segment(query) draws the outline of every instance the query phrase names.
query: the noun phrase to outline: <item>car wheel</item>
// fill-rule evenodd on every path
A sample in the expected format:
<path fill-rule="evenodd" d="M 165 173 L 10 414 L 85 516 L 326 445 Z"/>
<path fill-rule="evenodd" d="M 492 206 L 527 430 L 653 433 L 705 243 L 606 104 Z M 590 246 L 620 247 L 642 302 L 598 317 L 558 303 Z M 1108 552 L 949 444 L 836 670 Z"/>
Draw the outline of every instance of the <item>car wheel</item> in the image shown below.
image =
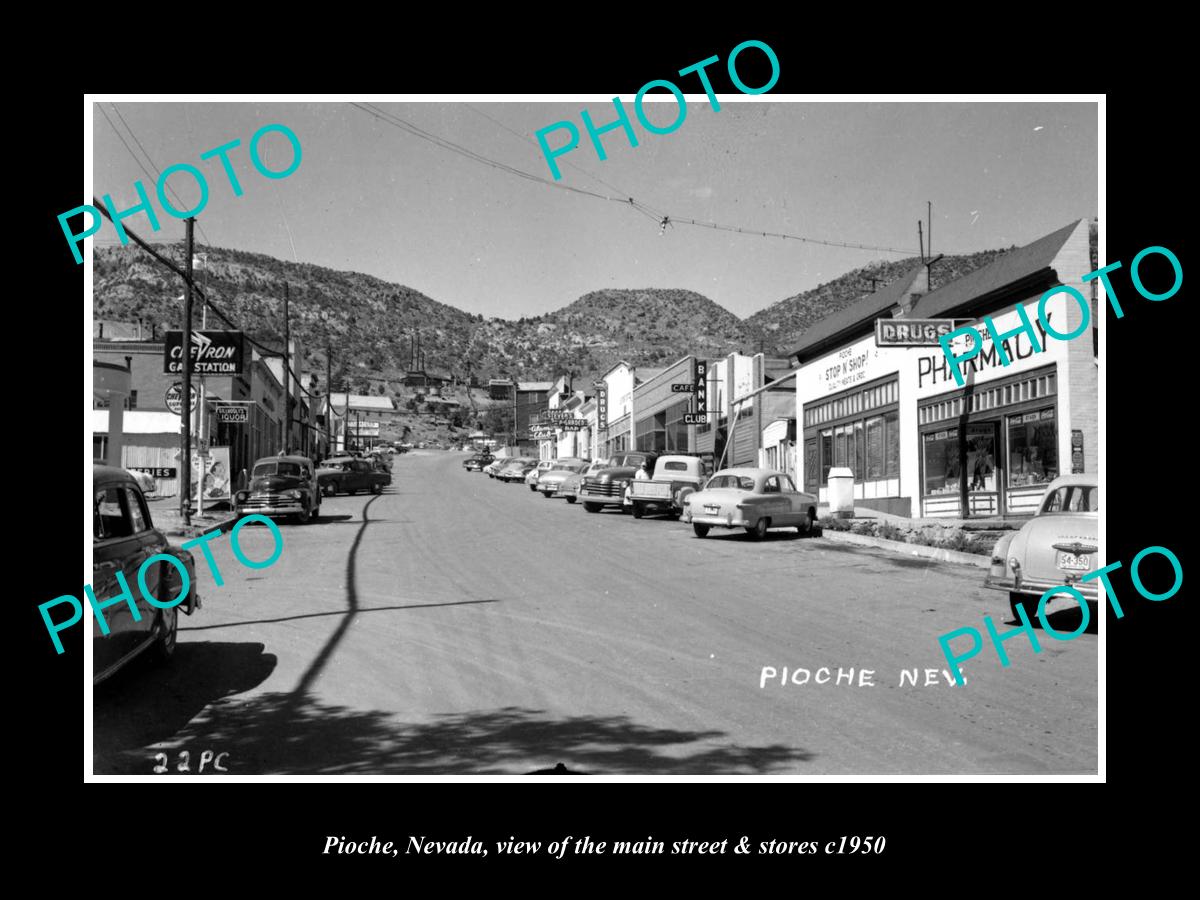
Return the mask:
<path fill-rule="evenodd" d="M 377 484 L 372 485 L 372 493 L 377 495 L 382 493 L 383 485 L 379 483 L 375 483 Z"/>
<path fill-rule="evenodd" d="M 693 528 L 695 535 L 699 538 L 705 538 L 708 534 L 710 530 L 710 526 L 706 524 L 693 523 Z"/>
<path fill-rule="evenodd" d="M 1009 596 L 1010 602 L 1010 610 L 1014 621 L 1021 622 L 1021 618 L 1018 612 L 1018 605 L 1024 605 L 1026 614 L 1032 624 L 1036 619 L 1036 601 L 1033 605 L 1033 614 L 1030 614 L 1030 607 L 1027 603 L 1034 598 L 1017 592 L 1010 592 Z"/>
<path fill-rule="evenodd" d="M 573 504 L 577 502 L 577 496 L 568 495 L 565 499 L 569 504 Z"/>
<path fill-rule="evenodd" d="M 322 492 L 324 496 L 329 496 L 331 497 L 336 495 L 336 487 L 334 483 L 330 482 L 322 486 Z"/>
<path fill-rule="evenodd" d="M 166 663 L 173 657 L 177 646 L 178 616 L 177 609 L 173 607 L 162 611 L 161 620 L 164 626 L 163 632 L 155 644 L 151 652 L 155 662 Z"/>
<path fill-rule="evenodd" d="M 320 515 L 320 507 L 319 505 L 311 510 L 311 517 L 310 521 L 315 522 L 319 521 Z"/>
<path fill-rule="evenodd" d="M 532 491 L 537 491 L 536 486 L 532 485 L 530 485 L 529 488 Z"/>
<path fill-rule="evenodd" d="M 754 526 L 747 526 L 746 529 L 752 540 L 760 540 L 764 538 L 767 532 L 769 525 L 769 521 L 765 516 L 757 520 Z"/>
<path fill-rule="evenodd" d="M 644 509 L 641 503 L 635 501 L 632 505 L 632 514 L 635 519 L 641 519 L 644 514 Z"/>
<path fill-rule="evenodd" d="M 548 500 L 553 498 L 553 496 L 552 492 L 541 492 L 543 493 L 543 497 Z"/>
<path fill-rule="evenodd" d="M 595 513 L 599 512 L 601 508 L 601 504 L 590 502 L 585 501 L 583 504 L 584 510 L 590 513 Z"/>
<path fill-rule="evenodd" d="M 301 524 L 308 524 L 311 519 L 311 513 L 307 508 L 304 511 L 296 516 L 297 521 Z"/>

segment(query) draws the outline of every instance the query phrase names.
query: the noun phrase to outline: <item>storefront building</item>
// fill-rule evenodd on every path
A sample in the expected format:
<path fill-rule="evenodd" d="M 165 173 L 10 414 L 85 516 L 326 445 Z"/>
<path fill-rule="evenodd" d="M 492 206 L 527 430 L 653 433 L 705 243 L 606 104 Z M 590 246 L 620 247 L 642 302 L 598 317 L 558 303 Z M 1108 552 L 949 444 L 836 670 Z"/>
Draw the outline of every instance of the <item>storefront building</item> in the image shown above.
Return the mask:
<path fill-rule="evenodd" d="M 689 354 L 665 369 L 635 372 L 635 376 L 645 373 L 648 377 L 633 388 L 634 429 L 632 449 L 660 453 L 690 453 L 695 445 L 695 425 L 687 422 L 686 417 L 695 410 L 695 383 L 697 376 L 697 359 Z"/>
<path fill-rule="evenodd" d="M 810 330 L 796 354 L 801 365 L 796 385 L 800 483 L 826 501 L 829 468 L 845 466 L 853 471 L 856 505 L 907 516 L 936 517 L 1008 516 L 1032 513 L 1048 482 L 1064 472 L 1096 472 L 1098 379 L 1094 330 L 1066 342 L 1049 336 L 1037 318 L 1037 304 L 1045 292 L 1062 283 L 1090 296 L 1090 321 L 1096 323 L 1096 297 L 1081 277 L 1091 271 L 1087 221 L 1080 221 L 1005 255 L 965 277 L 926 293 L 928 270 L 920 265 L 890 286 L 851 305 Z M 959 388 L 934 332 L 980 322 L 986 315 L 1001 335 L 1014 332 L 1001 342 L 1010 363 L 1006 366 L 988 334 L 977 357 L 961 365 L 965 384 Z M 1058 292 L 1046 302 L 1047 322 L 1059 334 L 1075 331 L 1084 313 L 1070 295 Z M 876 323 L 913 323 L 898 344 L 876 333 Z M 1022 323 L 1016 306 L 1024 306 L 1035 333 L 1016 332 Z"/>

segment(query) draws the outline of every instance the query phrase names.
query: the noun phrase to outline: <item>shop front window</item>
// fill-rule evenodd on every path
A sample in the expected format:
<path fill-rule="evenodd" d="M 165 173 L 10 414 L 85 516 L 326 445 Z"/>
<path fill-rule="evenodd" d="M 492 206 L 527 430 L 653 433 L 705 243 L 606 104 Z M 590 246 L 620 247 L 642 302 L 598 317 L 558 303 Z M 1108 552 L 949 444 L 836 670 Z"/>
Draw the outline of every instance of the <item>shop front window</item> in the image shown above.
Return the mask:
<path fill-rule="evenodd" d="M 855 481 L 860 483 L 864 481 L 866 476 L 866 458 L 865 423 L 862 419 L 854 423 L 854 436 L 855 456 L 854 465 Z"/>
<path fill-rule="evenodd" d="M 821 484 L 828 484 L 828 473 L 833 464 L 833 432 L 830 428 L 821 432 Z"/>
<path fill-rule="evenodd" d="M 924 433 L 922 440 L 923 460 L 926 496 L 959 494 L 961 478 L 959 428 Z M 975 492 L 996 492 L 995 428 L 990 424 L 967 425 L 965 462 L 968 490 Z"/>
<path fill-rule="evenodd" d="M 1032 412 L 1008 417 L 1008 482 L 1010 487 L 1044 484 L 1058 476 L 1057 443 L 1057 432 L 1054 408 Z"/>
<path fill-rule="evenodd" d="M 885 468 L 884 455 L 884 417 L 876 417 L 865 421 L 867 447 L 866 448 L 867 461 L 866 468 L 866 476 L 868 480 L 880 479 L 884 477 Z"/>

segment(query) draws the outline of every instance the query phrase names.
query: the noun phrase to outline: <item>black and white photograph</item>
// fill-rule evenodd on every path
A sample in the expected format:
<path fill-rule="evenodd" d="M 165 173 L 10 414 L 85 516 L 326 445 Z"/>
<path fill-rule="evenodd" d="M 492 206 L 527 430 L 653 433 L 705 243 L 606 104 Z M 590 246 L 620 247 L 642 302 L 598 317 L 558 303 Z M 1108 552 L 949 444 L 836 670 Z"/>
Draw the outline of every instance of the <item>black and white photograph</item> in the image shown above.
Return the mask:
<path fill-rule="evenodd" d="M 73 596 L 37 596 L 47 647 L 82 637 L 82 653 L 59 661 L 87 670 L 88 780 L 522 778 L 969 779 L 996 776 L 1102 782 L 1103 630 L 1122 627 L 1105 573 L 1103 359 L 1108 310 L 1178 302 L 1182 247 L 1154 246 L 1118 262 L 1106 254 L 1103 96 L 796 95 L 772 91 L 775 53 L 755 41 L 705 70 L 646 72 L 646 91 L 616 96 L 390 95 L 87 95 L 89 196 L 60 216 L 62 259 L 84 277 L 91 333 L 86 496 L 93 524 L 89 583 Z M 1145 555 L 1122 560 L 1143 598 L 1170 603 L 1178 550 L 1147 541 Z"/>

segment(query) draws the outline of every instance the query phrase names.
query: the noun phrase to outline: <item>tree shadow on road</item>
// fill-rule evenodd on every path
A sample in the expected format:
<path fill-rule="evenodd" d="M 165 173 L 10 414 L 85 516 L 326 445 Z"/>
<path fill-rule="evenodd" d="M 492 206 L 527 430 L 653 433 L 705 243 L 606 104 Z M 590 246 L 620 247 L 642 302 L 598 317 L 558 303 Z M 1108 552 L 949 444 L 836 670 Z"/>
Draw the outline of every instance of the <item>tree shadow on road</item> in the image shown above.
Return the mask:
<path fill-rule="evenodd" d="M 229 700 L 215 704 L 174 736 L 173 745 L 228 754 L 225 764 L 231 774 L 525 774 L 563 761 L 572 772 L 587 774 L 759 774 L 790 770 L 814 757 L 810 752 L 780 744 L 746 747 L 721 742 L 725 732 L 649 727 L 624 716 L 556 716 L 544 711 L 515 707 L 436 716 L 432 721 L 413 724 L 381 711 L 363 711 L 323 704 L 293 694 L 269 692 L 242 702 Z M 152 752 L 137 758 L 150 760 Z"/>

